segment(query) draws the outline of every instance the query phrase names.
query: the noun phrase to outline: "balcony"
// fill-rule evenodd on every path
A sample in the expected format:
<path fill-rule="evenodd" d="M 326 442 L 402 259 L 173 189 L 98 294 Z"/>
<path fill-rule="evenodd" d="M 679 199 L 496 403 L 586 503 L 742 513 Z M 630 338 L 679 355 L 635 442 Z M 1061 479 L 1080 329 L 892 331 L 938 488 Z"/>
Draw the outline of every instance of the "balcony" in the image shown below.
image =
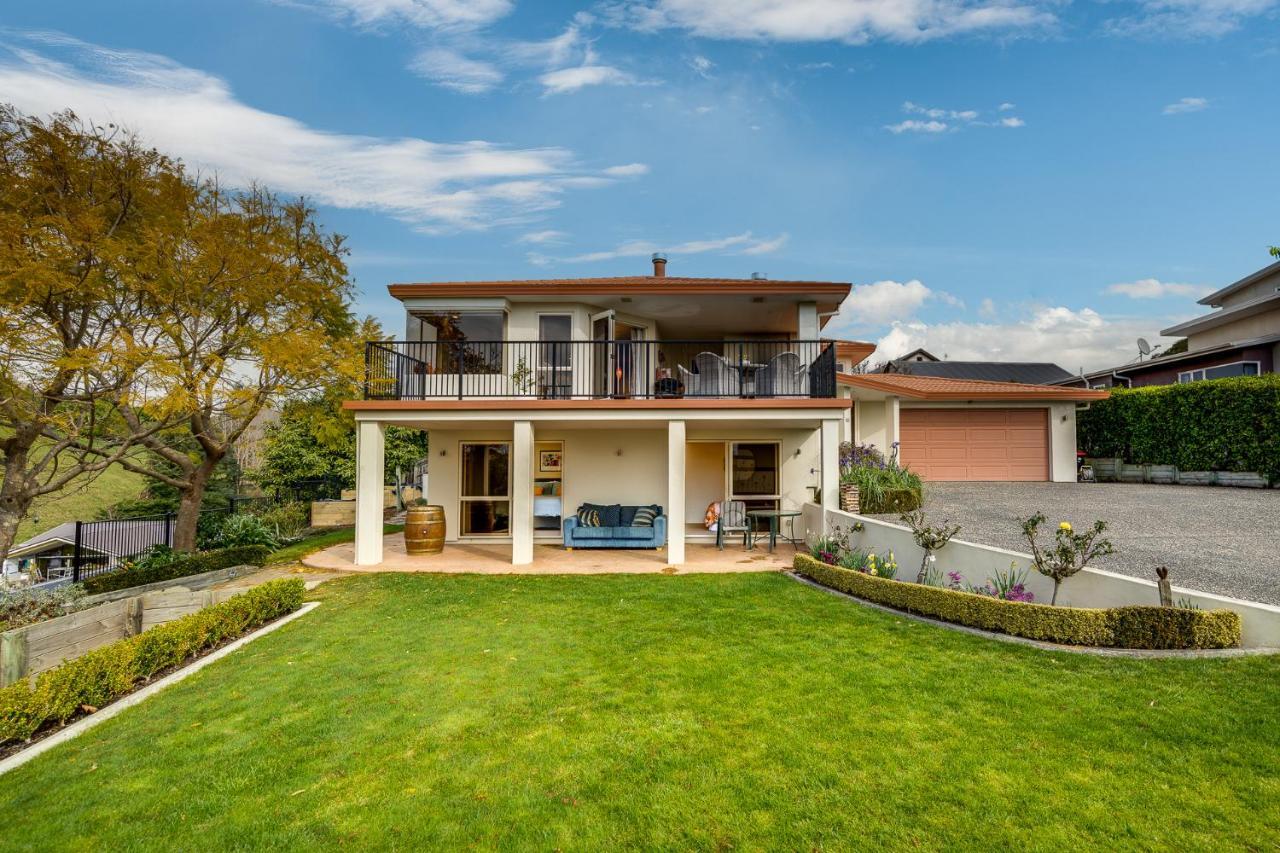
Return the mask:
<path fill-rule="evenodd" d="M 678 340 L 450 341 L 367 342 L 366 348 L 365 400 L 499 399 L 739 399 L 834 398 L 836 394 L 835 346 L 828 341 L 761 340 L 746 341 Z"/>

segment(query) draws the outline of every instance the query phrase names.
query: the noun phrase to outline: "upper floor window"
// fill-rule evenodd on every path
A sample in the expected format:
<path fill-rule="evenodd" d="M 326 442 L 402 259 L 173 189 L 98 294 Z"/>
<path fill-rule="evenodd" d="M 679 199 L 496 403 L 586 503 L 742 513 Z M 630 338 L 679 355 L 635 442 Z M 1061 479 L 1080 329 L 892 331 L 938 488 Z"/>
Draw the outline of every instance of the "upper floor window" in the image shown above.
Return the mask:
<path fill-rule="evenodd" d="M 1178 383 L 1184 383 L 1208 379 L 1215 379 L 1246 376 L 1258 376 L 1260 364 L 1255 361 L 1242 361 L 1233 363 L 1181 372 L 1178 375 Z"/>
<path fill-rule="evenodd" d="M 458 372 L 460 365 L 465 373 L 500 373 L 502 369 L 502 341 L 504 337 L 505 314 L 501 311 L 438 311 L 415 314 L 422 322 L 424 339 L 435 342 L 434 365 L 437 370 Z"/>

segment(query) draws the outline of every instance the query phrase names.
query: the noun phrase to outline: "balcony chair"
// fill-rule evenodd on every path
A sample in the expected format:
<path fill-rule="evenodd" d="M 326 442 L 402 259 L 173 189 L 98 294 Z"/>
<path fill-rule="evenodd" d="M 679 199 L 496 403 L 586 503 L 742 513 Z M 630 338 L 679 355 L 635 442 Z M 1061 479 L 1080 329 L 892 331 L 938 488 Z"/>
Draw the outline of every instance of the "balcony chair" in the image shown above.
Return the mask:
<path fill-rule="evenodd" d="M 795 352 L 787 351 L 774 356 L 766 366 L 756 371 L 755 378 L 755 392 L 758 397 L 807 396 L 809 392 L 808 366 L 804 365 L 799 355 Z"/>
<path fill-rule="evenodd" d="M 733 500 L 721 502 L 721 512 L 717 524 L 716 540 L 718 549 L 723 551 L 725 533 L 742 533 L 744 550 L 748 548 L 750 532 L 750 523 L 746 513 L 745 501 Z"/>
<path fill-rule="evenodd" d="M 686 396 L 737 396 L 738 373 L 731 369 L 721 356 L 710 352 L 701 352 L 693 358 L 694 373 L 687 371 L 682 365 L 678 365 L 678 370 L 681 380 L 684 384 Z"/>

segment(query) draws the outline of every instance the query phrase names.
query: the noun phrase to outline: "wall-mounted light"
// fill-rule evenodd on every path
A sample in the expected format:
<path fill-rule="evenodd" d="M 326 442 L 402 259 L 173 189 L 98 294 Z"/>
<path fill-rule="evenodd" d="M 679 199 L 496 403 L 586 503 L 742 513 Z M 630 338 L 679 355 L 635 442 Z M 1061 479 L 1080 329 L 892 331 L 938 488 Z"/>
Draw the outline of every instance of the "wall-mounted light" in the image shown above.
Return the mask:
<path fill-rule="evenodd" d="M 442 457 L 444 457 L 447 455 L 447 451 L 445 449 L 441 449 L 438 454 Z"/>
<path fill-rule="evenodd" d="M 615 455 L 619 457 L 623 456 L 623 448 L 619 448 L 615 450 Z"/>
<path fill-rule="evenodd" d="M 801 449 L 800 448 L 796 448 L 793 455 L 796 457 L 800 457 L 802 453 Z"/>

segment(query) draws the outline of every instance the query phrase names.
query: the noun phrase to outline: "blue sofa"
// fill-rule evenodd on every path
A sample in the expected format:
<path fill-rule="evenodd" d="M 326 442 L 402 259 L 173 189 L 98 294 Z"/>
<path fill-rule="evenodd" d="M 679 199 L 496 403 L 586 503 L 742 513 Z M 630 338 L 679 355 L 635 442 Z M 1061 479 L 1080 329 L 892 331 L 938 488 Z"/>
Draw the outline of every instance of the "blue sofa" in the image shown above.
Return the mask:
<path fill-rule="evenodd" d="M 568 548 L 660 548 L 665 547 L 667 520 L 660 507 L 655 507 L 657 514 L 651 526 L 618 525 L 614 526 L 585 526 L 580 524 L 576 513 L 563 519 L 563 543 Z M 634 510 L 638 507 L 623 507 L 622 510 Z"/>

